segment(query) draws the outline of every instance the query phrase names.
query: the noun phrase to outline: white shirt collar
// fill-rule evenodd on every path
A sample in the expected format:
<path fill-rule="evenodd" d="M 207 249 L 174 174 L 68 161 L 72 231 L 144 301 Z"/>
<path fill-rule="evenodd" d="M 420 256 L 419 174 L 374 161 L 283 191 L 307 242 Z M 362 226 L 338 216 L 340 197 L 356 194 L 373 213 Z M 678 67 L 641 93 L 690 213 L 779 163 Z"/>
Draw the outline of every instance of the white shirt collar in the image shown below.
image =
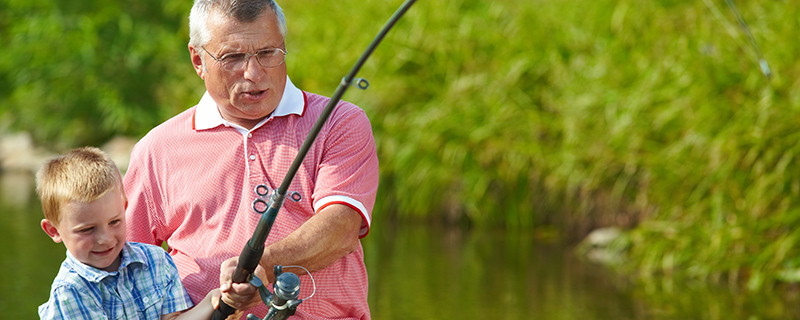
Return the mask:
<path fill-rule="evenodd" d="M 221 125 L 230 126 L 235 128 L 241 132 L 246 134 L 247 130 L 222 118 L 216 103 L 206 91 L 197 105 L 194 116 L 194 129 L 199 131 L 214 128 Z M 285 88 L 280 103 L 270 116 L 266 118 L 254 127 L 251 131 L 256 129 L 265 123 L 267 119 L 274 117 L 285 116 L 291 114 L 296 114 L 302 116 L 305 110 L 305 96 L 301 90 L 295 87 L 287 75 Z"/>

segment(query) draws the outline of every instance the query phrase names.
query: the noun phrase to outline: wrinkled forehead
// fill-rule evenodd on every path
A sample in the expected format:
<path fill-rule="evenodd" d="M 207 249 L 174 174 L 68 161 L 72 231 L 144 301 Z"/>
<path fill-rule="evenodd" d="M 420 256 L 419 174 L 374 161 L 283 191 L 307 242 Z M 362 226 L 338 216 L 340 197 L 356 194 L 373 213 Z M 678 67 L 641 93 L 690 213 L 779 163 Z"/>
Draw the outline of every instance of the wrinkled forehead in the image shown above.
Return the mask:
<path fill-rule="evenodd" d="M 212 11 L 208 18 L 208 22 L 209 40 L 206 46 L 210 48 L 218 48 L 218 50 L 237 51 L 247 51 L 271 47 L 284 48 L 284 39 L 280 31 L 279 23 L 275 14 L 272 10 L 266 9 L 255 20 L 248 22 L 242 22 L 233 17 L 225 15 L 218 11 Z"/>

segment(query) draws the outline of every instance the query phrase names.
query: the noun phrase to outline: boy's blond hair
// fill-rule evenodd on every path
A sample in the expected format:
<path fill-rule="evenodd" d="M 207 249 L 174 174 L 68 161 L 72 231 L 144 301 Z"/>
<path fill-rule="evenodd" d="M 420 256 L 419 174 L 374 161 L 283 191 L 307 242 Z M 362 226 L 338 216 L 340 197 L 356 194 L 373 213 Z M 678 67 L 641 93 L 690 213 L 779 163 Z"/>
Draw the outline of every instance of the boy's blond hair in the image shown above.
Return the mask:
<path fill-rule="evenodd" d="M 49 160 L 36 172 L 36 187 L 41 203 L 45 218 L 49 220 L 54 224 L 58 224 L 61 216 L 60 211 L 67 203 L 74 201 L 87 203 L 92 202 L 102 197 L 109 191 L 118 186 L 122 192 L 122 181 L 120 173 L 116 165 L 104 151 L 94 147 L 83 147 L 74 149 L 67 153 Z"/>

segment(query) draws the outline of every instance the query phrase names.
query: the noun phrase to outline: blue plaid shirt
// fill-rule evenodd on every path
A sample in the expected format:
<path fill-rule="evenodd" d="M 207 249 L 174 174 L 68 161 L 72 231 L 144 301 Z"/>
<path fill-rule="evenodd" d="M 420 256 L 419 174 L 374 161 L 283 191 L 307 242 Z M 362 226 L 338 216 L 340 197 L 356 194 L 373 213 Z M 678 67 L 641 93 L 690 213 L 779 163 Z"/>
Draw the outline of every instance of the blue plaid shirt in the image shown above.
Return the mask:
<path fill-rule="evenodd" d="M 67 252 L 67 257 L 63 263 L 52 285 L 49 301 L 39 307 L 40 319 L 159 319 L 162 315 L 184 310 L 193 305 L 180 279 L 177 269 L 170 256 L 161 247 L 128 241 L 122 251 L 122 259 L 118 271 L 108 272 L 91 267 L 80 262 Z"/>

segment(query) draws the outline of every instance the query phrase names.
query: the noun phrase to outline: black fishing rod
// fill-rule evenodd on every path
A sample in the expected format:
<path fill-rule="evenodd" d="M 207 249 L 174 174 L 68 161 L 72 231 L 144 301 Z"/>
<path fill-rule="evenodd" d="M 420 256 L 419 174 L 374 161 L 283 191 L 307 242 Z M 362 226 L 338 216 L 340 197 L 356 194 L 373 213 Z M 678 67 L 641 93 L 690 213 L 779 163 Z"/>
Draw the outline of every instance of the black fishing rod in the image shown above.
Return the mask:
<path fill-rule="evenodd" d="M 356 80 L 358 88 L 365 89 L 369 86 L 365 79 L 356 79 L 357 74 L 369 57 L 389 31 L 416 0 L 406 0 L 386 23 L 355 64 L 349 73 L 344 77 L 309 133 L 294 160 L 279 188 L 272 192 L 264 210 L 258 209 L 256 205 L 259 201 L 258 197 L 253 204 L 253 209 L 262 215 L 252 237 L 247 243 L 240 254 L 238 264 L 232 276 L 233 283 L 243 283 L 251 281 L 255 270 L 259 263 L 265 247 L 265 243 L 278 213 L 283 204 L 289 187 L 305 157 L 320 131 L 345 92 Z M 236 312 L 234 308 L 220 300 L 220 305 L 213 313 L 211 319 L 216 320 L 221 320 Z M 273 313 L 274 303 L 270 301 L 263 301 L 267 304 L 272 304 L 268 317 L 269 319 Z M 255 191 L 259 195 L 266 195 L 266 188 L 259 190 L 258 186 Z M 274 300 L 280 300 L 278 292 L 276 292 Z M 279 266 L 276 266 L 276 277 L 279 273 Z M 296 287 L 299 288 L 299 280 Z"/>

